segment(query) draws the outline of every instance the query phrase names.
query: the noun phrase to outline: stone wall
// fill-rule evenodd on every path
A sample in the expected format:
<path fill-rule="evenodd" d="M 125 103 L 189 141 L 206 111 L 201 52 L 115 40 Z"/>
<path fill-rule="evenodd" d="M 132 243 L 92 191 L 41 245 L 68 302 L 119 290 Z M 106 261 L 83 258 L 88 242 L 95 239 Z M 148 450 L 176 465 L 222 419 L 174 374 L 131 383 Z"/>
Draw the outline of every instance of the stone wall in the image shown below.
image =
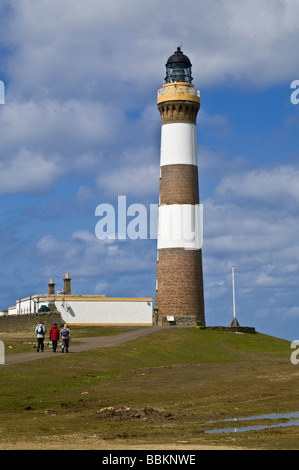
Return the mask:
<path fill-rule="evenodd" d="M 47 312 L 43 313 L 37 313 L 18 315 L 8 315 L 0 316 L 0 332 L 23 331 L 32 331 L 34 332 L 37 325 L 41 320 L 46 325 L 47 333 L 55 321 L 59 328 L 63 322 L 60 312 L 56 311 Z"/>
<path fill-rule="evenodd" d="M 227 327 L 223 326 L 199 326 L 200 330 L 201 329 L 218 330 L 230 332 L 236 332 L 243 333 L 256 334 L 256 331 L 254 327 L 243 326 L 231 326 Z"/>
<path fill-rule="evenodd" d="M 196 326 L 197 324 L 197 320 L 196 316 L 187 316 L 181 315 L 179 316 L 168 317 L 166 316 L 162 317 L 162 325 L 165 326 L 169 325 L 184 326 Z M 170 321 L 169 317 L 170 318 L 172 319 Z"/>

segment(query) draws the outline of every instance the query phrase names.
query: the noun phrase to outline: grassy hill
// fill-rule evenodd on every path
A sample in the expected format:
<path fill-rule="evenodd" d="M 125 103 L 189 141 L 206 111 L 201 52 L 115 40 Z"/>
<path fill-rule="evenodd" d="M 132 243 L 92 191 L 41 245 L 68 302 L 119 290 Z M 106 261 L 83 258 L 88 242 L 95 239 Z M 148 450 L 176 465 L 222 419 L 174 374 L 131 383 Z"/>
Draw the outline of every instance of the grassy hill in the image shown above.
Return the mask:
<path fill-rule="evenodd" d="M 231 446 L 243 448 L 286 449 L 297 449 L 299 445 L 299 427 L 276 428 L 243 433 L 223 434 L 205 434 L 208 429 L 232 427 L 222 420 L 273 413 L 285 413 L 299 410 L 297 391 L 299 375 L 299 367 L 290 362 L 290 342 L 261 334 L 239 334 L 226 331 L 170 328 L 156 332 L 119 346 L 66 355 L 57 354 L 53 357 L 21 364 L 0 367 L 0 418 L 0 448 L 34 446 L 42 439 L 46 449 L 63 445 L 67 448 L 129 448 L 135 445 L 148 446 L 180 446 Z M 105 328 L 73 328 L 74 339 L 92 334 L 104 334 Z"/>

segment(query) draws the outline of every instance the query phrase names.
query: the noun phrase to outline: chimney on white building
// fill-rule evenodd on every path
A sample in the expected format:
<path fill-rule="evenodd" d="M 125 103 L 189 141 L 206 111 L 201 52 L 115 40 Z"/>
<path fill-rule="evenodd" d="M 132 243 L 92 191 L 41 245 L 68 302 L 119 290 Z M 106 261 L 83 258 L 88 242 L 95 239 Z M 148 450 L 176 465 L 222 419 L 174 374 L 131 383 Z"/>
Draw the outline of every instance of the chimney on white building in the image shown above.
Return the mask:
<path fill-rule="evenodd" d="M 71 278 L 69 277 L 69 273 L 67 272 L 65 277 L 64 280 L 64 294 L 67 295 L 71 295 Z"/>
<path fill-rule="evenodd" d="M 53 280 L 54 279 L 50 279 L 50 281 L 48 285 L 48 295 L 55 295 L 55 284 Z"/>

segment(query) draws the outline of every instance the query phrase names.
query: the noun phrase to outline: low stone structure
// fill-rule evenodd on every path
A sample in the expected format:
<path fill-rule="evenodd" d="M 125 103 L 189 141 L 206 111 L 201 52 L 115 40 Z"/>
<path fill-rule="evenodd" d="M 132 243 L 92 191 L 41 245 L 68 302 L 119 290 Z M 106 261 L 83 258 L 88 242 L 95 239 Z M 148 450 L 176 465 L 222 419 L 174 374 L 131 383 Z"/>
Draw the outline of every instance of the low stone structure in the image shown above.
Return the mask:
<path fill-rule="evenodd" d="M 163 316 L 161 322 L 163 326 L 171 325 L 184 326 L 193 326 L 197 325 L 197 318 L 196 316 L 186 315 L 181 315 L 179 316 Z"/>
<path fill-rule="evenodd" d="M 55 311 L 39 313 L 8 315 L 0 316 L 0 332 L 3 331 L 9 332 L 16 331 L 14 332 L 23 331 L 30 331 L 30 330 L 34 332 L 36 327 L 39 322 L 43 321 L 45 325 L 48 333 L 54 322 L 56 322 L 59 328 L 63 322 L 60 312 L 56 310 Z"/>
<path fill-rule="evenodd" d="M 182 316 L 166 316 L 162 317 L 162 326 L 195 326 L 198 328 L 202 329 L 219 330 L 233 332 L 248 333 L 255 334 L 256 332 L 254 327 L 240 326 L 238 322 L 232 322 L 230 326 L 211 326 L 201 325 L 196 322 L 196 317 L 192 316 L 186 316 L 180 315 Z"/>
<path fill-rule="evenodd" d="M 200 330 L 201 329 L 218 330 L 231 332 L 248 333 L 252 334 L 256 334 L 256 331 L 254 327 L 243 326 L 231 326 L 227 327 L 223 326 L 199 326 Z"/>

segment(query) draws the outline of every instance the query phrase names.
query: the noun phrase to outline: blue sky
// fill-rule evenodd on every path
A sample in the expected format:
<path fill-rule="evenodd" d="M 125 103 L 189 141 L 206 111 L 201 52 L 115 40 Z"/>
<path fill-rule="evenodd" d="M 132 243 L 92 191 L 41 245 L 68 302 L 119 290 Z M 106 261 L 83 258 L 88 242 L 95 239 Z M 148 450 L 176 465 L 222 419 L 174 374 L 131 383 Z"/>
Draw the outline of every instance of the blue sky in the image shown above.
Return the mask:
<path fill-rule="evenodd" d="M 0 7 L 0 78 L 6 85 L 5 105 L 0 105 L 0 199 L 0 243 L 1 275 L 0 308 L 6 309 L 22 297 L 45 292 L 50 278 L 54 279 L 57 289 L 62 288 L 65 272 L 71 272 L 73 293 L 155 297 L 156 240 L 99 241 L 95 235 L 95 208 L 102 203 L 116 204 L 119 195 L 126 195 L 127 203 L 158 204 L 159 186 L 160 118 L 156 105 L 157 89 L 162 87 L 167 59 L 179 45 L 192 62 L 193 83 L 201 92 L 201 107 L 197 124 L 200 195 L 204 216 L 203 260 L 206 319 L 208 325 L 229 325 L 233 317 L 231 267 L 235 265 L 236 313 L 240 324 L 254 327 L 261 332 L 292 340 L 299 338 L 299 152 L 298 148 L 299 106 L 291 103 L 291 81 L 299 79 L 299 60 L 297 52 L 299 40 L 299 3 L 293 0 L 186 0 L 184 6 L 176 0 L 153 1 L 117 0 L 113 2 L 65 0 L 2 0 Z"/>

